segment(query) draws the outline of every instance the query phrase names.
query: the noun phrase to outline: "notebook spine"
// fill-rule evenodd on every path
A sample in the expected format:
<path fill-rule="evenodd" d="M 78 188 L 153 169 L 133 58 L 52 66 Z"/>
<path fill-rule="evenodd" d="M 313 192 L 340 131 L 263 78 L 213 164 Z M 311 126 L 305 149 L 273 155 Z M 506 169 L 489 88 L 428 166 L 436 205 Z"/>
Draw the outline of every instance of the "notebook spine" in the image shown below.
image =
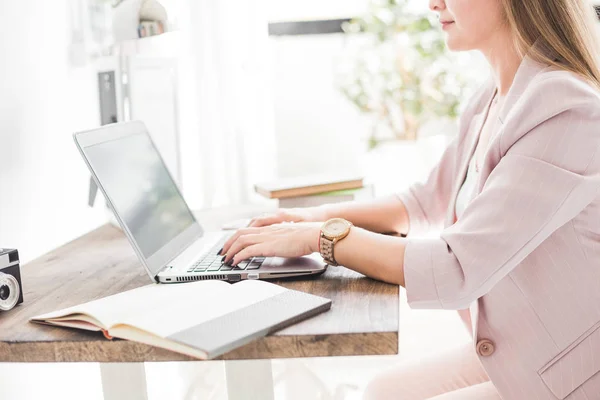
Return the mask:
<path fill-rule="evenodd" d="M 331 301 L 318 307 L 298 315 L 286 321 L 284 321 L 271 327 L 267 332 L 267 336 L 287 327 L 295 324 L 304 320 L 308 318 L 319 314 L 330 309 L 331 305 Z"/>

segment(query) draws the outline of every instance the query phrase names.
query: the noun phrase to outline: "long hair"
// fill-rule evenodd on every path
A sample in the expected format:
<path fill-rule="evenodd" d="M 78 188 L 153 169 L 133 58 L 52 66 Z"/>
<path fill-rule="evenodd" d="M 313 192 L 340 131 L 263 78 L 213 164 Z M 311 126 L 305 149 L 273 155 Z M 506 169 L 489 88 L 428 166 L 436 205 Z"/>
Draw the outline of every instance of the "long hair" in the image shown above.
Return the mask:
<path fill-rule="evenodd" d="M 536 61 L 554 66 L 581 75 L 600 90 L 600 59 L 598 53 L 600 44 L 597 17 L 593 7 L 588 0 L 502 0 L 506 19 L 515 36 L 515 45 L 521 56 L 527 54 Z"/>

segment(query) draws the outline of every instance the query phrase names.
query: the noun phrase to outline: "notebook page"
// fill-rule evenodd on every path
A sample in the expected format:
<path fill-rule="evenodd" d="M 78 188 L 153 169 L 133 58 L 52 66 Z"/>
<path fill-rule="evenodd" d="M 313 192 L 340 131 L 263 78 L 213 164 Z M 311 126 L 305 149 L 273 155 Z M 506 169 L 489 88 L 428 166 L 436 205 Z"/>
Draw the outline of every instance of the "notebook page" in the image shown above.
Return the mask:
<path fill-rule="evenodd" d="M 147 331 L 162 337 L 167 337 L 171 335 L 236 310 L 261 301 L 289 290 L 280 286 L 263 281 L 253 280 L 245 280 L 232 285 L 227 284 L 231 289 L 227 291 L 220 290 L 202 297 L 195 295 L 186 297 L 178 293 L 178 300 L 163 303 L 151 312 L 143 313 L 136 315 L 131 314 L 122 323 Z"/>
<path fill-rule="evenodd" d="M 154 284 L 138 288 L 73 307 L 31 318 L 37 320 L 49 320 L 53 318 L 66 316 L 72 314 L 87 314 L 98 320 L 103 326 L 107 328 L 135 316 L 146 313 L 153 315 L 158 308 L 170 307 L 174 304 L 190 302 L 203 302 L 217 295 L 225 297 L 231 285 L 222 281 L 208 280 L 181 284 Z"/>

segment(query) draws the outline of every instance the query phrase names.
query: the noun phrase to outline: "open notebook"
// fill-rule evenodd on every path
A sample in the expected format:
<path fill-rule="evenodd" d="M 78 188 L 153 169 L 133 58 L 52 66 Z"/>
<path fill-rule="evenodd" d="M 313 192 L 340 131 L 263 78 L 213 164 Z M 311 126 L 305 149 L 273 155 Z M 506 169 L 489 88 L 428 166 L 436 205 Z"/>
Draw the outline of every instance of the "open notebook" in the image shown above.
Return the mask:
<path fill-rule="evenodd" d="M 107 338 L 120 338 L 160 347 L 201 359 L 210 359 L 272 332 L 329 309 L 332 301 L 325 298 L 291 290 L 265 281 L 247 280 L 232 284 L 223 281 L 207 280 L 183 284 L 167 285 L 153 284 L 69 308 L 31 318 L 32 322 L 103 332 Z"/>

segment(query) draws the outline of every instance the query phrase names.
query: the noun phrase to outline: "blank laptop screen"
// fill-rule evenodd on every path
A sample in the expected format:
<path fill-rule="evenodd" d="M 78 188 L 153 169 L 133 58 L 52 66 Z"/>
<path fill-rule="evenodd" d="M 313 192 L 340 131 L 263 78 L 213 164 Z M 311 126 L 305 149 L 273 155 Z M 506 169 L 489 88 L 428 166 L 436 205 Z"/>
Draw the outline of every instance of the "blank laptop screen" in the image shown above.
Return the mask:
<path fill-rule="evenodd" d="M 85 151 L 91 165 L 121 218 L 135 239 L 144 256 L 148 258 L 186 229 L 196 222 L 150 139 L 146 133 L 140 133 L 86 147 Z"/>

